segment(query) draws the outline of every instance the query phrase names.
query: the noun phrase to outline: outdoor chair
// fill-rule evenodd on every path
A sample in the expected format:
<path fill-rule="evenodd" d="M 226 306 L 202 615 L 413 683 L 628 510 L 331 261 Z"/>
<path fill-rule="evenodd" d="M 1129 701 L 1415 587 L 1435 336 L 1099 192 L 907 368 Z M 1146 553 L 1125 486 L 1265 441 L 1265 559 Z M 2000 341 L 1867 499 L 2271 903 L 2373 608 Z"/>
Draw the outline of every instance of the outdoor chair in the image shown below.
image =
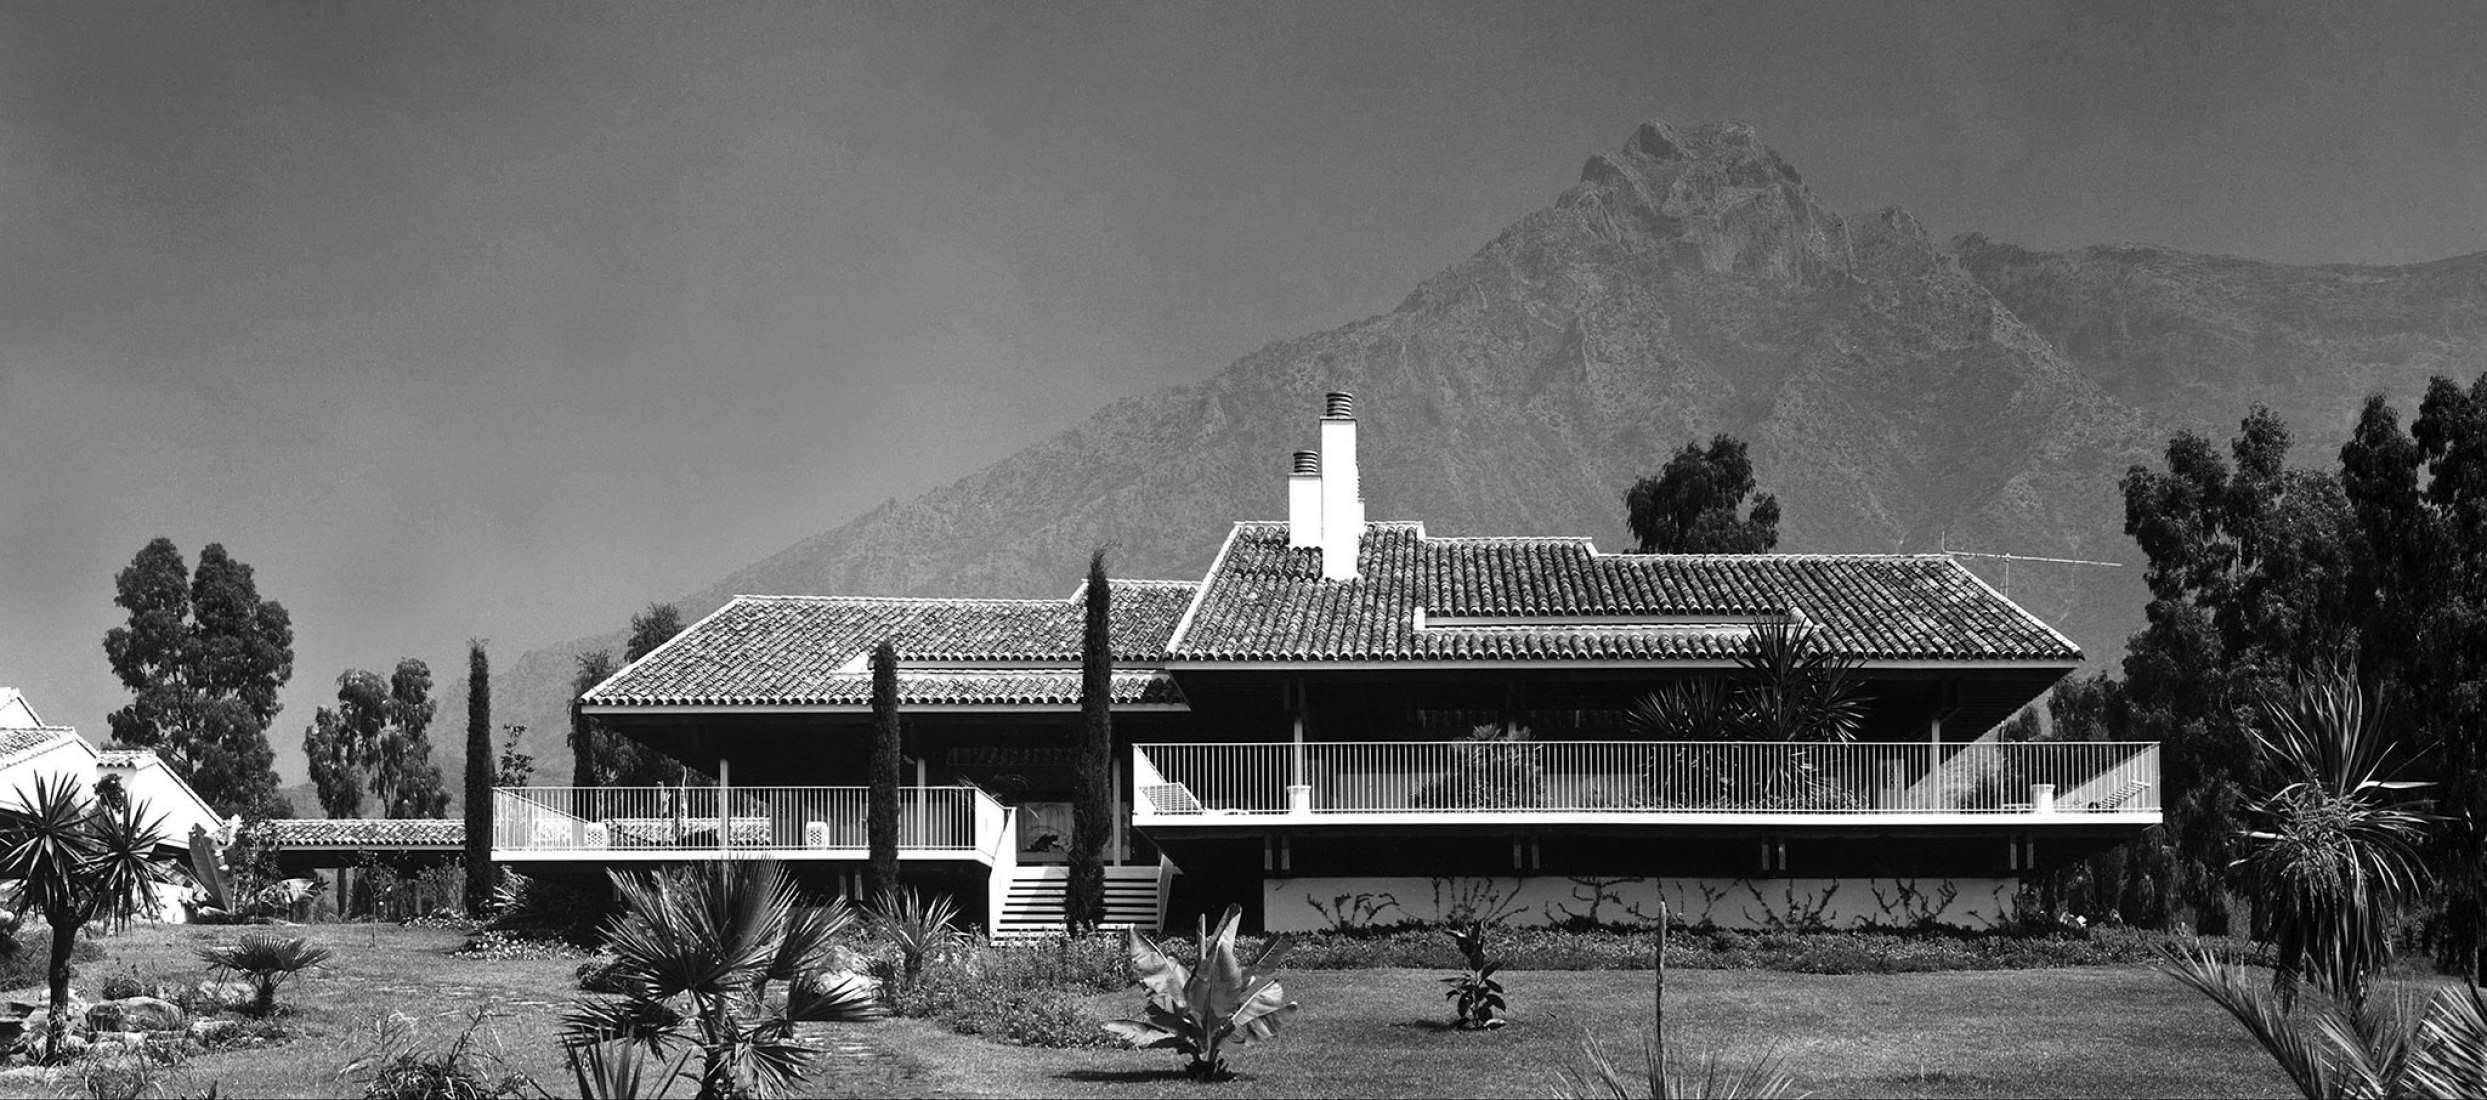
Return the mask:
<path fill-rule="evenodd" d="M 2100 799 L 2089 802 L 2085 809 L 2092 811 L 2115 810 L 2134 798 L 2152 785 L 2146 781 L 2134 780 L 2127 782 Z"/>
<path fill-rule="evenodd" d="M 1147 797 L 1158 814 L 1199 814 L 1204 812 L 1204 806 L 1185 784 L 1178 782 L 1141 786 L 1139 792 Z"/>

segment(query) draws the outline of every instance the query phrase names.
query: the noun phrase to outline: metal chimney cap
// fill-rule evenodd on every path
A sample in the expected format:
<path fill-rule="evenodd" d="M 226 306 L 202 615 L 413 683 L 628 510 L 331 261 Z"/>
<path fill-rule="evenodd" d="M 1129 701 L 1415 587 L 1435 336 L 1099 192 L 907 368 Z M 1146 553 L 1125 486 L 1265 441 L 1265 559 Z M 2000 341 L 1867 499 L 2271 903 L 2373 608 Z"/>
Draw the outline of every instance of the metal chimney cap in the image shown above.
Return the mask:
<path fill-rule="evenodd" d="M 1355 396 L 1352 392 L 1334 391 L 1326 395 L 1324 419 L 1354 419 Z"/>
<path fill-rule="evenodd" d="M 1293 452 L 1292 474 L 1299 476 L 1318 476 L 1320 472 L 1320 456 L 1318 452 L 1300 450 Z"/>

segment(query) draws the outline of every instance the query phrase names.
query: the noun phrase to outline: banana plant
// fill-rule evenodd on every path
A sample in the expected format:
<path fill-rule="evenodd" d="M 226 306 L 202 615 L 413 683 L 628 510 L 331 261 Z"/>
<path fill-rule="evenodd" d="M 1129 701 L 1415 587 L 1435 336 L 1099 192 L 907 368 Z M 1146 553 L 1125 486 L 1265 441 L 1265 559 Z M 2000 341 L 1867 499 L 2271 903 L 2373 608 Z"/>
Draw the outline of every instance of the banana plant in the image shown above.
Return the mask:
<path fill-rule="evenodd" d="M 1300 1006 L 1287 1000 L 1273 973 L 1293 942 L 1285 935 L 1272 937 L 1249 961 L 1240 958 L 1235 941 L 1242 907 L 1230 904 L 1212 933 L 1203 918 L 1196 937 L 1198 966 L 1190 968 L 1135 930 L 1126 930 L 1126 948 L 1137 979 L 1149 992 L 1143 1018 L 1105 1022 L 1104 1029 L 1141 1049 L 1166 1049 L 1191 1056 L 1184 1073 L 1197 1081 L 1225 1081 L 1234 1077 L 1220 1052 L 1226 1043 L 1241 1045 L 1272 1038 L 1280 1025 Z"/>
<path fill-rule="evenodd" d="M 1499 1015 L 1508 1011 L 1503 985 L 1492 977 L 1504 964 L 1486 959 L 1484 929 L 1482 922 L 1472 922 L 1465 926 L 1450 930 L 1449 934 L 1465 959 L 1467 968 L 1464 973 L 1439 979 L 1451 987 L 1444 996 L 1455 1001 L 1460 1030 L 1495 1030 L 1507 1024 Z"/>

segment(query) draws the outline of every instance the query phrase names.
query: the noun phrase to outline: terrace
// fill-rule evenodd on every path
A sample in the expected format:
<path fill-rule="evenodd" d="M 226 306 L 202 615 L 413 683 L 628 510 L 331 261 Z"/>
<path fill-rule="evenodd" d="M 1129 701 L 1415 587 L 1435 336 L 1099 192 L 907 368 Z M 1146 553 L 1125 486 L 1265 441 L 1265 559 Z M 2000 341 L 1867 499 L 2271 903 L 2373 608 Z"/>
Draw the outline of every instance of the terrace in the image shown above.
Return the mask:
<path fill-rule="evenodd" d="M 862 860 L 868 858 L 867 821 L 871 793 L 868 787 L 733 787 L 505 787 L 494 790 L 493 858 L 497 861 L 592 860 L 613 861 L 768 857 L 785 860 Z M 906 787 L 898 792 L 901 860 L 971 860 L 989 866 L 1008 855 L 1010 811 L 982 791 L 968 787 Z"/>
<path fill-rule="evenodd" d="M 1264 826 L 1274 824 L 1688 824 L 1826 825 L 2061 824 L 2139 826 L 2159 823 L 2159 761 L 2156 743 L 1815 743 L 1544 741 L 1306 742 L 1136 745 L 1133 752 L 1135 826 Z"/>

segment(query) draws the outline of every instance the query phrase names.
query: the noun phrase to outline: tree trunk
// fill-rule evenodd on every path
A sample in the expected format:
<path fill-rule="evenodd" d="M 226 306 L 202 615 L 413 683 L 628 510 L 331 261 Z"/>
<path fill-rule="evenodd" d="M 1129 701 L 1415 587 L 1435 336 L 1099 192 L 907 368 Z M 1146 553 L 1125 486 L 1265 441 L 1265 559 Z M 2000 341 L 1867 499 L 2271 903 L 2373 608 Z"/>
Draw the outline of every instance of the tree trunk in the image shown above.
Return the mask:
<path fill-rule="evenodd" d="M 61 1040 L 68 1029 L 68 1007 L 71 960 L 80 923 L 74 913 L 55 912 L 45 914 L 51 928 L 51 950 L 47 974 L 49 991 L 49 1027 L 46 1038 L 45 1062 L 57 1062 Z"/>

